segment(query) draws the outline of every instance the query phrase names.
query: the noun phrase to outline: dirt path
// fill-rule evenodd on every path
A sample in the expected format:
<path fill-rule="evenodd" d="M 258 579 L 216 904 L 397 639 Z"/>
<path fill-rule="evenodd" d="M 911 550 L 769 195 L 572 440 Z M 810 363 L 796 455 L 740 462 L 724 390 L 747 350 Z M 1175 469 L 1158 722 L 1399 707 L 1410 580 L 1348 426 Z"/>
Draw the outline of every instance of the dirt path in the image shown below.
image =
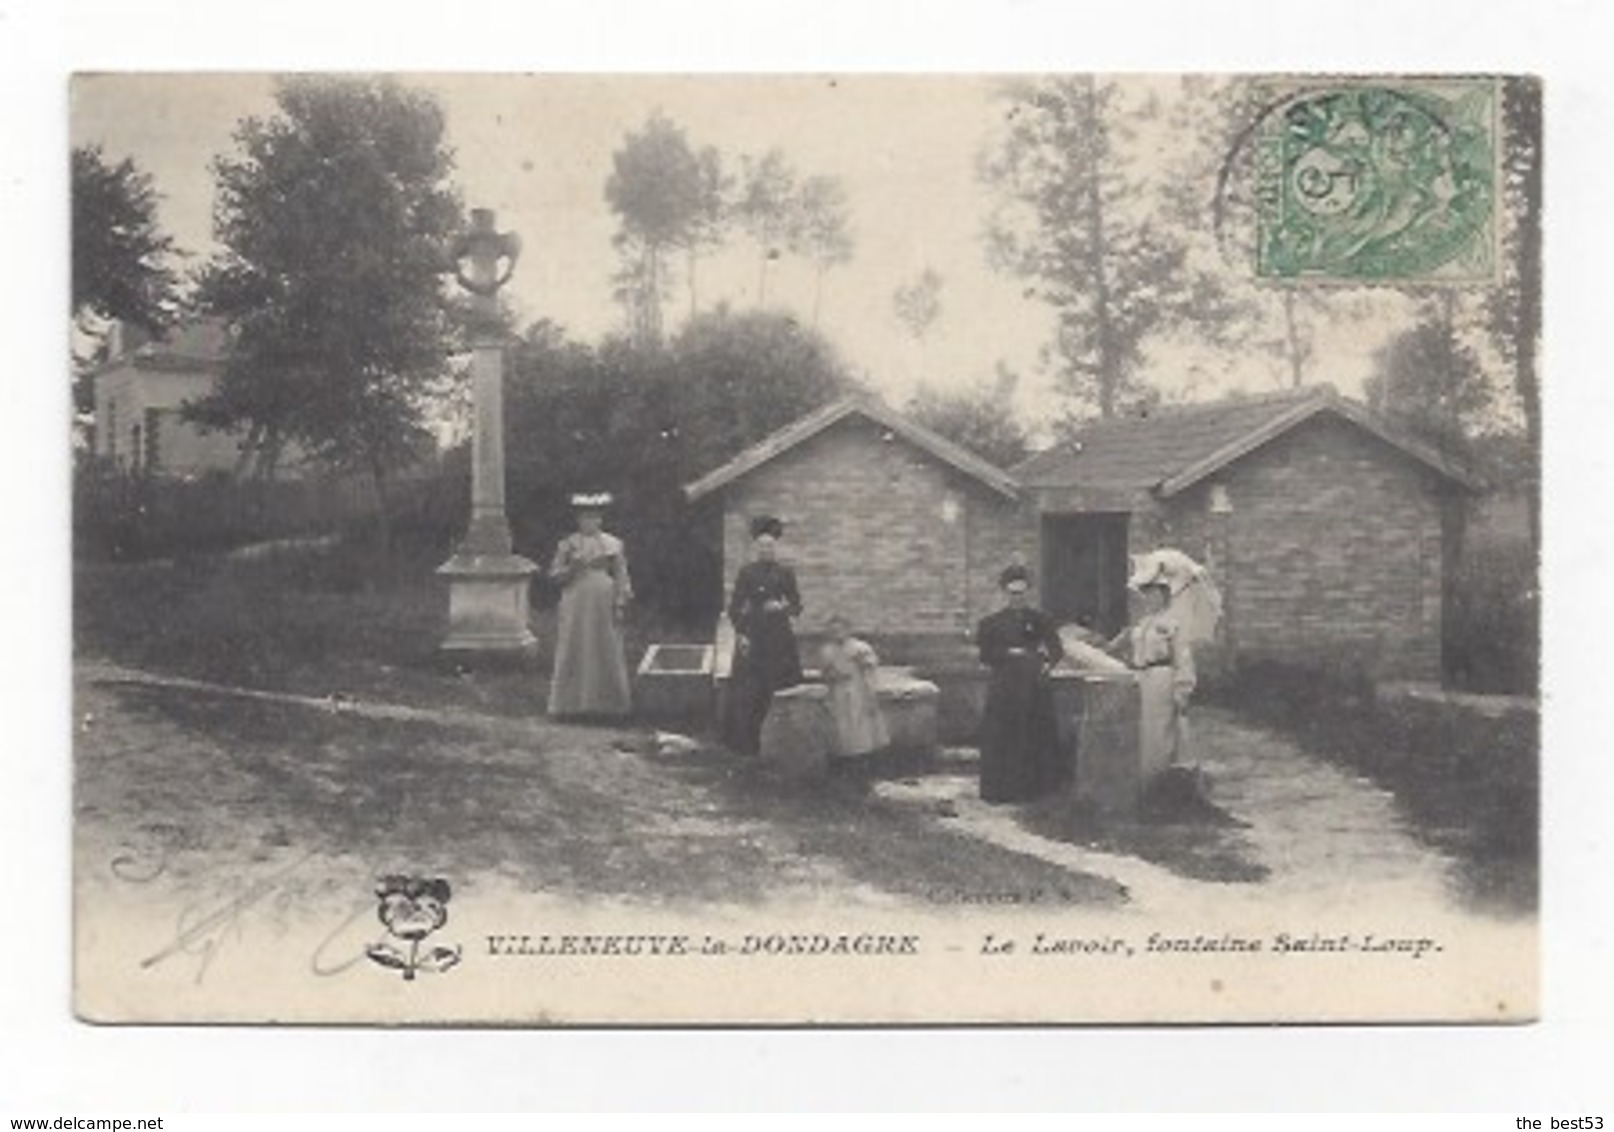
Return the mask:
<path fill-rule="evenodd" d="M 1205 832 L 1245 865 L 1243 873 L 1196 873 L 1172 853 L 1048 833 L 1019 808 L 988 806 L 977 797 L 973 765 L 953 761 L 942 774 L 802 795 L 775 792 L 745 765 L 700 749 L 661 753 L 649 732 L 563 726 L 542 719 L 231 688 L 86 659 L 79 666 L 81 847 L 92 859 L 158 853 L 183 877 L 186 852 L 201 860 L 259 860 L 282 847 L 303 846 L 411 869 L 484 870 L 518 888 L 647 900 L 757 903 L 827 897 L 877 907 L 951 893 L 1074 885 L 1086 900 L 1145 913 L 1240 904 L 1341 909 L 1416 906 L 1463 912 L 1459 871 L 1451 858 L 1415 837 L 1389 791 L 1219 710 L 1200 711 L 1195 734 L 1215 802 L 1236 829 Z"/>
<path fill-rule="evenodd" d="M 1207 708 L 1197 714 L 1195 735 L 1210 784 L 1210 799 L 1237 823 L 1236 838 L 1261 879 L 1245 883 L 1186 875 L 1184 870 L 1128 855 L 1033 832 L 1017 808 L 987 805 L 979 800 L 975 778 L 966 766 L 957 773 L 878 785 L 882 796 L 917 809 L 956 812 L 956 827 L 967 835 L 1068 868 L 1110 877 L 1127 886 L 1132 907 L 1141 913 L 1247 902 L 1268 907 L 1325 908 L 1336 911 L 1410 906 L 1465 912 L 1457 861 L 1419 840 L 1410 830 L 1391 792 L 1302 750 L 1282 736 L 1243 725 L 1226 712 Z"/>
<path fill-rule="evenodd" d="M 827 899 L 844 906 L 879 908 L 931 901 L 939 891 L 989 891 L 1036 883 L 1069 891 L 1074 901 L 1113 906 L 1123 899 L 1120 886 L 1007 846 L 990 845 L 872 794 L 864 781 L 847 780 L 807 794 L 780 790 L 751 764 L 705 748 L 662 750 L 647 731 L 555 725 L 546 720 L 233 688 L 86 660 L 76 669 L 76 841 L 81 881 L 117 888 L 137 878 L 160 879 L 169 899 L 206 898 L 245 875 L 296 859 L 298 900 L 363 891 L 376 874 L 432 872 L 516 891 L 660 905 L 786 906 Z"/>

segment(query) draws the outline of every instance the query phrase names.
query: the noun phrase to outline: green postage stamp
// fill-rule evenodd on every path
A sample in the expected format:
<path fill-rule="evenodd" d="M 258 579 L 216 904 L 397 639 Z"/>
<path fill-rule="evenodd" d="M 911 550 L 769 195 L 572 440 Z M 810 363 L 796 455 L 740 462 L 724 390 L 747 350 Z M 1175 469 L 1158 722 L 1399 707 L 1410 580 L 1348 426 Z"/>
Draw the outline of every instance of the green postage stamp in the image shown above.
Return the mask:
<path fill-rule="evenodd" d="M 1270 281 L 1490 283 L 1496 272 L 1498 89 L 1494 80 L 1483 78 L 1311 80 L 1262 85 L 1264 112 L 1255 138 L 1258 214 L 1257 275 Z"/>

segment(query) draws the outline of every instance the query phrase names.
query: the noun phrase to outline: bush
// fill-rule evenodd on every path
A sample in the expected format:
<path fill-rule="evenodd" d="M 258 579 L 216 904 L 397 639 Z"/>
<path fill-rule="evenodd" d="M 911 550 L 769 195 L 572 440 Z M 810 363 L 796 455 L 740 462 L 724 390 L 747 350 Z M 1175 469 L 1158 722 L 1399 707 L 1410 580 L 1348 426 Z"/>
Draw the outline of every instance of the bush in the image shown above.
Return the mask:
<path fill-rule="evenodd" d="M 364 477 L 266 481 L 237 480 L 223 472 L 185 479 L 139 475 L 98 462 L 86 462 L 75 470 L 73 494 L 74 556 L 80 560 L 125 562 L 190 557 L 225 552 L 247 545 L 339 533 L 357 542 L 375 526 L 378 504 L 373 485 Z M 468 493 L 439 472 L 398 480 L 389 491 L 394 530 L 417 543 L 442 544 L 450 541 L 443 533 L 452 527 L 448 515 L 456 508 L 463 526 Z"/>
<path fill-rule="evenodd" d="M 1471 692 L 1534 695 L 1539 687 L 1540 604 L 1537 562 L 1527 540 L 1471 537 L 1452 579 L 1443 642 L 1443 665 L 1449 686 Z"/>
<path fill-rule="evenodd" d="M 73 510 L 74 552 L 77 558 L 98 561 L 135 561 L 192 556 L 226 550 L 249 543 L 294 537 L 318 530 L 317 514 L 307 508 L 288 505 L 299 485 L 237 483 L 224 474 L 191 480 L 162 479 L 135 474 L 91 463 L 75 471 Z"/>

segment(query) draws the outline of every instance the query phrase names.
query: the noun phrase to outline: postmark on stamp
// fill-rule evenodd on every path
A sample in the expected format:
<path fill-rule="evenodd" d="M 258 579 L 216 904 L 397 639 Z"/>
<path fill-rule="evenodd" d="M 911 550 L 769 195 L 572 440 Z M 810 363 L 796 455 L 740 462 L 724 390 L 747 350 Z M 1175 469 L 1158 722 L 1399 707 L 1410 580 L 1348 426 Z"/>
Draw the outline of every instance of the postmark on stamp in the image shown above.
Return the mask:
<path fill-rule="evenodd" d="M 1490 79 L 1443 78 L 1289 82 L 1264 86 L 1262 101 L 1268 109 L 1255 135 L 1257 224 L 1256 275 L 1267 281 L 1494 283 L 1496 267 L 1497 87 Z"/>

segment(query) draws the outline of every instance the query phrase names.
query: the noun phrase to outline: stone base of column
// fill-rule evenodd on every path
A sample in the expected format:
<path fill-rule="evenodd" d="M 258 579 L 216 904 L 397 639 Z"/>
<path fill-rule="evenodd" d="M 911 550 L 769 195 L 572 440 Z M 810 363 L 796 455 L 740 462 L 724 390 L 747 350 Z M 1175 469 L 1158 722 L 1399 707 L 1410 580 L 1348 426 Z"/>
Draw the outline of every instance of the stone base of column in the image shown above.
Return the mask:
<path fill-rule="evenodd" d="M 537 642 L 529 627 L 529 595 L 531 576 L 539 569 L 532 561 L 513 554 L 472 554 L 464 547 L 436 571 L 449 584 L 449 629 L 439 648 L 440 653 L 453 658 L 526 660 L 535 657 Z"/>

